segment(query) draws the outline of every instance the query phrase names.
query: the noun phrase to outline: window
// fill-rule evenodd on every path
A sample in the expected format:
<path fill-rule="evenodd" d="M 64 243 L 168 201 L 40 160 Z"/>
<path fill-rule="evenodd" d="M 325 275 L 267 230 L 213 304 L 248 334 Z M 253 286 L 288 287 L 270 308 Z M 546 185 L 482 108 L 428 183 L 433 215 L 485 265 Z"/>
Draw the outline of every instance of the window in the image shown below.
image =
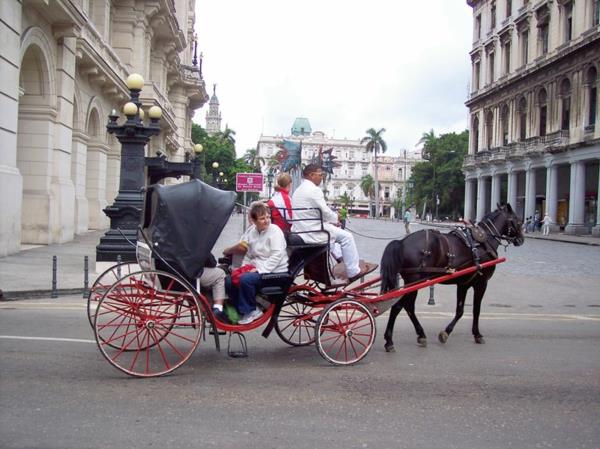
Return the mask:
<path fill-rule="evenodd" d="M 488 65 L 489 63 L 488 72 L 488 80 L 489 84 L 493 83 L 494 79 L 494 68 L 495 62 L 494 53 L 492 52 L 488 54 Z"/>
<path fill-rule="evenodd" d="M 486 149 L 489 150 L 492 148 L 493 140 L 493 112 L 489 111 L 486 116 Z"/>
<path fill-rule="evenodd" d="M 512 16 L 512 0 L 506 0 L 506 17 L 508 18 Z"/>
<path fill-rule="evenodd" d="M 473 83 L 475 91 L 479 90 L 480 86 L 480 61 L 476 61 L 474 65 Z"/>
<path fill-rule="evenodd" d="M 501 112 L 502 139 L 502 143 L 504 146 L 508 145 L 509 135 L 509 109 L 507 105 L 503 105 Z"/>
<path fill-rule="evenodd" d="M 562 116 L 561 121 L 561 130 L 569 130 L 570 126 L 570 116 L 571 94 L 571 84 L 568 79 L 564 79 L 561 83 L 560 88 L 561 104 L 561 112 Z"/>
<path fill-rule="evenodd" d="M 479 40 L 481 37 L 481 15 L 477 15 L 475 19 L 475 41 Z"/>
<path fill-rule="evenodd" d="M 525 29 L 521 34 L 521 61 L 522 65 L 526 65 L 528 62 L 528 57 L 529 37 L 529 33 L 528 29 Z"/>
<path fill-rule="evenodd" d="M 491 30 L 494 30 L 496 26 L 496 5 L 497 4 L 493 3 L 491 5 Z"/>
<path fill-rule="evenodd" d="M 600 22 L 600 0 L 591 0 L 593 1 L 592 10 L 592 26 L 597 26 Z"/>
<path fill-rule="evenodd" d="M 507 39 L 504 43 L 503 48 L 503 59 L 504 57 L 503 66 L 503 74 L 507 75 L 506 74 L 510 73 L 510 69 L 511 47 L 511 41 Z"/>
<path fill-rule="evenodd" d="M 473 153 L 477 153 L 479 148 L 478 143 L 479 145 L 479 120 L 477 116 L 475 116 L 473 120 L 472 130 L 473 140 Z"/>
<path fill-rule="evenodd" d="M 545 136 L 547 129 L 547 94 L 545 89 L 541 89 L 538 94 L 539 119 L 539 136 Z"/>
<path fill-rule="evenodd" d="M 519 113 L 519 140 L 523 142 L 526 138 L 527 132 L 527 102 L 525 98 L 521 98 L 518 109 Z"/>
<path fill-rule="evenodd" d="M 573 10 L 573 6 L 572 2 L 569 2 L 563 5 L 563 30 L 564 42 L 569 42 L 572 38 L 572 28 Z"/>
<path fill-rule="evenodd" d="M 537 18 L 538 36 L 538 52 L 539 56 L 545 55 L 548 53 L 549 33 L 549 28 L 550 14 L 547 6 L 546 6 L 539 9 L 536 13 Z"/>

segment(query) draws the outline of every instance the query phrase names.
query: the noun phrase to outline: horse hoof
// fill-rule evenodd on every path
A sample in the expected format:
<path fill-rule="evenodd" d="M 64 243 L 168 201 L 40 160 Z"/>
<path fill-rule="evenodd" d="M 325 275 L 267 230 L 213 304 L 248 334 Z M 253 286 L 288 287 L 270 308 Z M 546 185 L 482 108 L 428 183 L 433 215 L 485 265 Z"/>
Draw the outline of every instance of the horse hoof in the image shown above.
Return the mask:
<path fill-rule="evenodd" d="M 441 331 L 438 336 L 440 343 L 445 344 L 447 341 L 449 337 L 449 334 L 445 331 Z"/>
<path fill-rule="evenodd" d="M 418 345 L 421 347 L 427 347 L 427 338 L 425 337 L 418 337 L 417 340 Z"/>
<path fill-rule="evenodd" d="M 384 347 L 386 352 L 390 353 L 395 352 L 395 349 L 393 344 L 385 344 Z"/>
<path fill-rule="evenodd" d="M 475 343 L 478 344 L 485 344 L 485 341 L 483 337 L 481 336 L 477 336 L 473 338 L 475 338 Z"/>

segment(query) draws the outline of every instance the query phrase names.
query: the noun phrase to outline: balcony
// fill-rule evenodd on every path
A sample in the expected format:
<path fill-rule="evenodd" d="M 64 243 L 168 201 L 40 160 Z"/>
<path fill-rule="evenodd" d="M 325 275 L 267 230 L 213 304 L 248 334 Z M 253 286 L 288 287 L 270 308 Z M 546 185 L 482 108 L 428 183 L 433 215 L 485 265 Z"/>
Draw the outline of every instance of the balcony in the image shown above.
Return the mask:
<path fill-rule="evenodd" d="M 503 146 L 505 147 L 500 147 L 492 148 L 489 153 L 489 162 L 494 163 L 503 162 L 506 160 L 510 150 L 510 146 Z M 515 144 L 510 144 L 513 145 Z"/>

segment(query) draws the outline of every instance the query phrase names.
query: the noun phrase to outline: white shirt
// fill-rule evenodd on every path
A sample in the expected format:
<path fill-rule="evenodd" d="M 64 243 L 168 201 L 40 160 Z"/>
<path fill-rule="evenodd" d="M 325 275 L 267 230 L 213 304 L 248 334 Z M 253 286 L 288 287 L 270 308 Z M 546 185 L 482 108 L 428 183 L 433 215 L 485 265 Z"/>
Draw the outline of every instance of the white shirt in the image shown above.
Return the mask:
<path fill-rule="evenodd" d="M 292 196 L 292 206 L 294 209 L 299 208 L 316 208 L 322 211 L 323 222 L 330 222 L 337 223 L 338 219 L 337 213 L 330 209 L 326 204 L 322 190 L 310 180 L 304 179 L 300 185 L 295 191 Z M 321 223 L 318 219 L 319 215 L 317 210 L 294 210 L 292 226 L 292 232 L 316 231 L 321 229 Z M 302 239 L 308 243 L 321 243 L 327 241 L 327 235 L 323 232 L 312 232 L 308 233 L 299 234 Z"/>
<path fill-rule="evenodd" d="M 255 225 L 250 226 L 243 235 L 241 239 L 248 242 L 249 247 L 243 260 L 242 264 L 253 264 L 261 274 L 287 272 L 288 270 L 288 256 L 286 250 L 287 246 L 284 235 L 280 228 L 273 224 L 269 224 L 269 227 L 262 232 L 258 232 Z"/>

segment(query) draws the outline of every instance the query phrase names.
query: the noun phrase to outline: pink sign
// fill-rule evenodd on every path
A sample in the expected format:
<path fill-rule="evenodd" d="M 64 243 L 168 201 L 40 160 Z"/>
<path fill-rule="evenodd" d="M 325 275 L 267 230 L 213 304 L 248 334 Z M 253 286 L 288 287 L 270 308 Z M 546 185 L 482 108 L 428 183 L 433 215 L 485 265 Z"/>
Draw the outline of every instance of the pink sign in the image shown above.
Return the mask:
<path fill-rule="evenodd" d="M 256 192 L 261 192 L 263 188 L 263 175 L 260 173 L 236 173 L 236 191 L 241 192 L 245 191 Z"/>

